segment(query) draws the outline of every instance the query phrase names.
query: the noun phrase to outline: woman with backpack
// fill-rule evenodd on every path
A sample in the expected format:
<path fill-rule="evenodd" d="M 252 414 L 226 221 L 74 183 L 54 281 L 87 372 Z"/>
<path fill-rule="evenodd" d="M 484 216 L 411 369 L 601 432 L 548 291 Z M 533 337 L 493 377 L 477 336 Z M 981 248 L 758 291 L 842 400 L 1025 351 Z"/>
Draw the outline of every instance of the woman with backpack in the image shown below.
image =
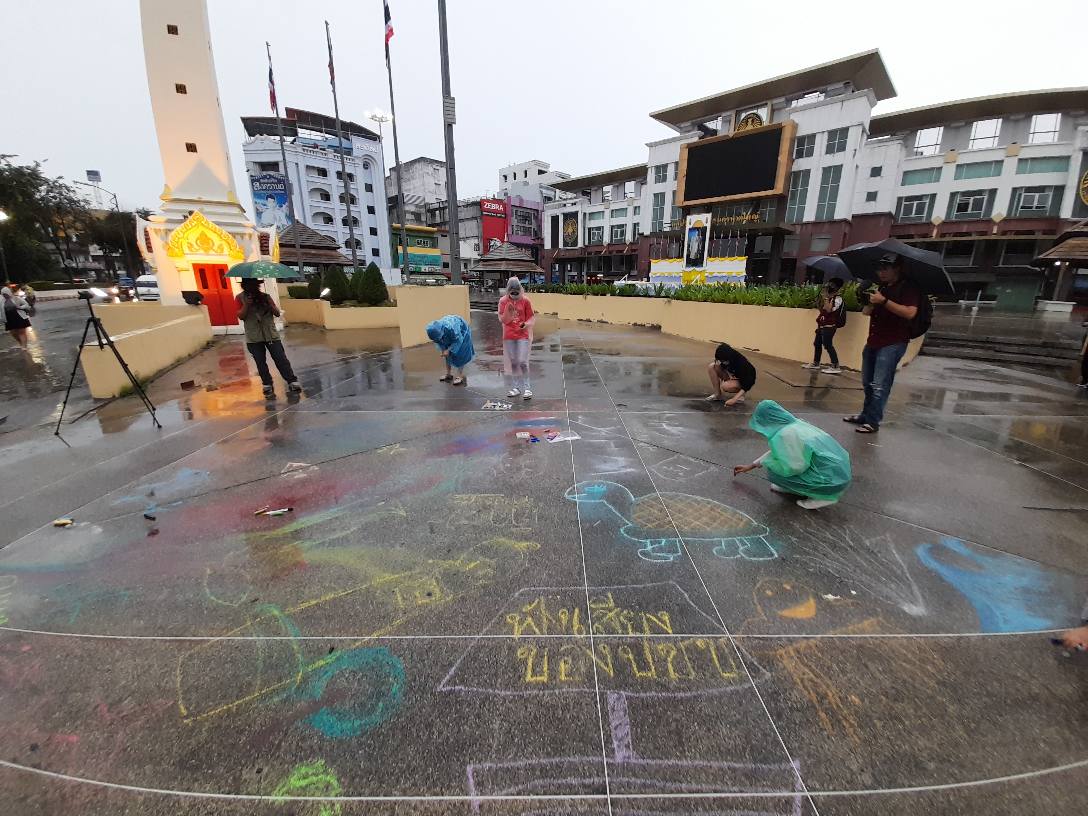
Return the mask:
<path fill-rule="evenodd" d="M 5 328 L 23 349 L 28 348 L 27 330 L 32 326 L 29 319 L 30 307 L 26 300 L 22 297 L 13 293 L 12 289 L 6 286 L 0 289 L 3 301 Z"/>
<path fill-rule="evenodd" d="M 836 277 L 830 279 L 819 295 L 817 325 L 814 343 L 814 358 L 812 363 L 803 365 L 803 368 L 811 370 L 822 370 L 826 374 L 841 374 L 837 352 L 833 345 L 833 339 L 837 329 L 846 325 L 846 311 L 844 301 L 840 293 L 844 283 L 841 278 Z M 831 366 L 821 367 L 821 358 L 823 349 L 827 350 Z"/>

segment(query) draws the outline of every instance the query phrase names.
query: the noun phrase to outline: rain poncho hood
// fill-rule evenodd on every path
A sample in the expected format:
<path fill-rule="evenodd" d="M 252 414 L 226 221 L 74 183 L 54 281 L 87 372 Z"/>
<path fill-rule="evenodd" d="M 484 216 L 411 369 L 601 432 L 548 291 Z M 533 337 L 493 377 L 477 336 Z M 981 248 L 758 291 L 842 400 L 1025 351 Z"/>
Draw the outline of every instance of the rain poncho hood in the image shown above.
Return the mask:
<path fill-rule="evenodd" d="M 426 331 L 427 335 L 436 345 L 440 351 L 449 351 L 449 361 L 452 366 L 461 368 L 470 362 L 474 357 L 474 348 L 472 342 L 470 328 L 462 317 L 455 315 L 447 315 L 428 324 Z"/>
<path fill-rule="evenodd" d="M 766 470 L 772 483 L 794 494 L 822 500 L 837 500 L 849 485 L 852 479 L 849 455 L 845 449 L 826 432 L 808 423 L 798 419 L 772 400 L 764 400 L 758 404 L 749 423 L 750 427 L 767 438 L 771 449 L 760 461 Z"/>

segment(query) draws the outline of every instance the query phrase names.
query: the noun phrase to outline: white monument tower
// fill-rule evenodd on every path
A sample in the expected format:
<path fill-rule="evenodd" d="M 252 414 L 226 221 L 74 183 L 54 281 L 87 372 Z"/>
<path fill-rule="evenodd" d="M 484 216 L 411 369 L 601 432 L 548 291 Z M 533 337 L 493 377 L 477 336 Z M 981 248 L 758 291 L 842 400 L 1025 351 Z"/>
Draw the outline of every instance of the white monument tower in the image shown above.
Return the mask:
<path fill-rule="evenodd" d="M 142 32 L 149 89 L 165 179 L 161 212 L 137 223 L 139 247 L 156 272 L 162 304 L 184 304 L 183 292 L 200 292 L 214 326 L 228 327 L 225 331 L 239 331 L 234 303 L 238 282 L 225 276 L 229 267 L 244 260 L 278 260 L 279 248 L 275 229 L 258 230 L 249 219 L 236 196 L 214 65 L 206 0 L 140 0 Z M 267 292 L 278 301 L 278 290 L 272 285 Z"/>

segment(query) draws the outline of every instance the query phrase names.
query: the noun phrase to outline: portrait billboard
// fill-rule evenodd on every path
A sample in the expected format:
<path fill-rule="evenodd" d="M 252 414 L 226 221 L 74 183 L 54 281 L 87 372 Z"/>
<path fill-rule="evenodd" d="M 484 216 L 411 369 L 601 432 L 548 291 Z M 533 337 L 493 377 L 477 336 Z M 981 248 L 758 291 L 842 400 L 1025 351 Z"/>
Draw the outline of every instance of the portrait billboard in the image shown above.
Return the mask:
<path fill-rule="evenodd" d="M 287 179 L 283 174 L 269 172 L 249 175 L 254 204 L 256 226 L 262 228 L 275 227 L 281 230 L 291 223 L 289 212 Z"/>

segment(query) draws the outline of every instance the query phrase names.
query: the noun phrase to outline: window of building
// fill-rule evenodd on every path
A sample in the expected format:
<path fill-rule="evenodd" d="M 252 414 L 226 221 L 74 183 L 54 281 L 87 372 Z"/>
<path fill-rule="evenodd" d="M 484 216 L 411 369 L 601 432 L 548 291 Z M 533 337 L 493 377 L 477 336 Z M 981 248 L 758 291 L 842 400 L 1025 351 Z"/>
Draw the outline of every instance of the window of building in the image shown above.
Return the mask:
<path fill-rule="evenodd" d="M 610 218 L 622 218 L 627 216 L 627 208 L 615 208 L 610 211 Z"/>
<path fill-rule="evenodd" d="M 502 177 L 503 182 L 506 183 L 508 182 L 508 178 L 507 174 L 503 174 Z"/>
<path fill-rule="evenodd" d="M 280 166 L 279 162 L 258 162 L 257 165 L 259 171 L 264 172 L 280 172 Z"/>
<path fill-rule="evenodd" d="M 943 134 L 943 126 L 939 126 L 920 130 L 916 134 L 914 152 L 914 156 L 926 156 L 937 155 L 940 151 Z"/>
<path fill-rule="evenodd" d="M 1010 203 L 1010 215 L 1014 217 L 1024 217 L 1057 216 L 1060 208 L 1063 191 L 1062 187 L 1045 186 L 1013 188 Z"/>
<path fill-rule="evenodd" d="M 1011 240 L 1004 243 L 999 266 L 1030 266 L 1036 255 L 1036 242 L 1032 240 Z"/>
<path fill-rule="evenodd" d="M 312 215 L 319 225 L 332 225 L 334 222 L 332 215 L 324 212 L 316 212 Z"/>
<path fill-rule="evenodd" d="M 975 121 L 972 126 L 968 149 L 980 149 L 997 147 L 1001 124 L 1001 118 Z"/>
<path fill-rule="evenodd" d="M 185 84 L 175 83 L 175 89 L 176 93 L 178 94 L 187 95 L 187 88 Z"/>
<path fill-rule="evenodd" d="M 367 214 L 370 215 L 374 215 L 376 214 L 375 207 L 372 205 L 368 205 L 367 208 Z"/>
<path fill-rule="evenodd" d="M 827 131 L 827 138 L 825 150 L 825 155 L 831 155 L 846 151 L 849 132 L 849 128 L 839 128 Z"/>
<path fill-rule="evenodd" d="M 352 241 L 350 238 L 344 241 L 344 247 L 349 249 L 352 248 Z M 355 239 L 354 244 L 356 249 L 361 249 L 363 244 L 357 239 Z"/>
<path fill-rule="evenodd" d="M 882 166 L 873 166 L 870 169 L 869 177 L 873 178 L 882 176 Z"/>
<path fill-rule="evenodd" d="M 355 178 L 354 174 L 349 172 L 347 176 L 349 183 L 355 183 Z M 337 180 L 343 180 L 343 175 L 342 171 L 336 171 L 336 176 Z"/>
<path fill-rule="evenodd" d="M 672 171 L 673 169 L 672 177 L 673 181 L 678 180 L 679 166 L 679 162 L 672 162 Z"/>
<path fill-rule="evenodd" d="M 654 183 L 665 183 L 667 179 L 668 164 L 658 164 L 653 167 L 654 179 Z"/>
<path fill-rule="evenodd" d="M 828 167 L 823 167 L 822 172 L 815 221 L 830 220 L 834 217 L 841 178 L 842 164 Z"/>
<path fill-rule="evenodd" d="M 370 193 L 374 192 L 373 184 L 368 182 L 369 183 L 364 183 L 364 191 Z M 354 178 L 349 176 L 349 181 L 354 181 Z"/>
<path fill-rule="evenodd" d="M 331 201 L 331 194 L 325 190 L 317 188 L 310 189 L 310 198 L 322 201 Z"/>
<path fill-rule="evenodd" d="M 1001 175 L 1003 167 L 1003 160 L 996 160 L 992 161 L 963 163 L 956 165 L 954 176 L 955 180 L 991 177 L 996 177 Z"/>
<path fill-rule="evenodd" d="M 677 223 L 682 220 L 682 212 L 680 207 L 676 206 L 676 200 L 677 192 L 674 188 L 672 192 L 671 201 L 672 204 L 670 218 L 672 222 L 672 229 L 678 229 Z"/>
<path fill-rule="evenodd" d="M 370 227 L 369 230 L 369 234 L 372 236 L 377 236 L 378 234 L 378 229 L 375 227 Z"/>
<path fill-rule="evenodd" d="M 865 202 L 869 203 L 876 202 L 878 195 L 877 191 L 869 191 L 866 194 Z"/>
<path fill-rule="evenodd" d="M 1061 117 L 1059 113 L 1033 115 L 1031 121 L 1029 135 L 1029 144 L 1052 143 L 1058 141 Z"/>
<path fill-rule="evenodd" d="M 605 216 L 604 211 L 588 212 L 585 220 L 592 222 L 595 221 L 600 221 L 604 220 Z"/>
<path fill-rule="evenodd" d="M 785 236 L 782 245 L 782 255 L 785 257 L 796 257 L 800 249 L 800 237 L 796 235 L 792 235 L 790 236 Z"/>
<path fill-rule="evenodd" d="M 934 183 L 940 180 L 942 170 L 941 166 L 932 168 L 926 168 L 904 171 L 901 182 L 902 186 L 907 186 L 921 184 Z"/>
<path fill-rule="evenodd" d="M 186 151 L 192 153 L 197 153 L 197 147 L 196 143 L 186 142 L 185 145 Z"/>
<path fill-rule="evenodd" d="M 948 212 L 948 220 L 977 220 L 989 217 L 996 190 L 972 190 L 951 193 Z"/>
<path fill-rule="evenodd" d="M 935 194 L 902 197 L 898 199 L 896 221 L 903 223 L 918 223 L 928 221 L 931 217 Z"/>
<path fill-rule="evenodd" d="M 602 202 L 610 202 L 612 199 L 612 194 L 613 190 L 611 185 L 606 185 L 602 187 Z"/>
<path fill-rule="evenodd" d="M 351 206 L 357 204 L 357 198 L 353 193 L 349 198 Z M 343 193 L 340 193 L 338 199 L 342 205 L 345 201 L 345 197 Z"/>
<path fill-rule="evenodd" d="M 375 247 L 371 249 L 372 257 L 376 257 L 374 258 L 380 257 L 380 252 L 378 248 Z"/>
<path fill-rule="evenodd" d="M 632 242 L 637 241 L 639 237 L 641 232 L 640 223 L 636 222 L 631 225 L 632 226 L 631 239 Z"/>
<path fill-rule="evenodd" d="M 1050 157 L 1039 157 L 1019 158 L 1017 162 L 1016 174 L 1036 173 L 1067 173 L 1069 168 L 1069 156 L 1052 156 Z"/>
<path fill-rule="evenodd" d="M 814 155 L 816 134 L 808 134 L 803 136 L 797 136 L 794 141 L 793 159 L 798 159 L 810 157 Z"/>
<path fill-rule="evenodd" d="M 945 266 L 957 267 L 972 266 L 974 262 L 975 241 L 952 241 L 945 244 L 943 252 L 943 261 Z"/>
<path fill-rule="evenodd" d="M 787 203 L 786 221 L 790 223 L 798 223 L 804 221 L 805 208 L 808 192 L 810 170 L 791 171 Z"/>
<path fill-rule="evenodd" d="M 306 170 L 307 174 L 310 175 L 322 178 L 327 178 L 328 172 L 326 168 L 307 165 Z"/>
<path fill-rule="evenodd" d="M 822 101 L 825 97 L 824 91 L 813 91 L 790 101 L 790 107 L 798 107 Z"/>
<path fill-rule="evenodd" d="M 613 224 L 610 228 L 610 243 L 626 243 L 626 225 L 622 224 Z"/>
<path fill-rule="evenodd" d="M 603 240 L 604 230 L 603 226 L 594 226 L 590 227 L 587 227 L 587 239 L 586 243 L 590 245 L 597 244 L 603 244 Z"/>
<path fill-rule="evenodd" d="M 633 209 L 633 215 L 636 216 L 640 215 L 640 206 L 634 206 Z"/>
<path fill-rule="evenodd" d="M 831 235 L 813 235 L 810 241 L 810 251 L 814 253 L 824 253 L 829 250 L 831 243 Z"/>
<path fill-rule="evenodd" d="M 177 25 L 171 24 L 166 25 L 168 35 L 172 35 L 176 36 L 179 35 L 179 29 Z"/>
<path fill-rule="evenodd" d="M 653 193 L 651 220 L 651 231 L 655 233 L 663 231 L 664 225 L 664 218 L 665 196 L 664 192 Z"/>

